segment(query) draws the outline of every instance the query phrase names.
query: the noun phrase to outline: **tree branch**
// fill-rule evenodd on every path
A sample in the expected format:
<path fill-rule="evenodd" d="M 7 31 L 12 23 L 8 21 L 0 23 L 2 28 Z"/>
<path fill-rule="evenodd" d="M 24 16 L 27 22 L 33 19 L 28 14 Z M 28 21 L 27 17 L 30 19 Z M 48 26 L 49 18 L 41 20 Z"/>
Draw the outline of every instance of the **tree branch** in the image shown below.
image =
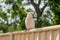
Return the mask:
<path fill-rule="evenodd" d="M 37 14 L 37 18 L 41 16 L 42 14 L 39 8 L 39 5 L 35 3 L 34 4 L 34 0 L 30 0 L 32 5 L 33 5 L 34 8 Z"/>
<path fill-rule="evenodd" d="M 41 4 L 41 0 L 39 0 L 38 3 L 39 6 Z"/>
<path fill-rule="evenodd" d="M 30 0 L 32 5 L 35 6 L 36 6 L 36 3 L 34 3 L 34 0 Z"/>
<path fill-rule="evenodd" d="M 43 12 L 47 5 L 47 3 L 46 3 L 41 10 L 42 10 L 41 14 Z"/>

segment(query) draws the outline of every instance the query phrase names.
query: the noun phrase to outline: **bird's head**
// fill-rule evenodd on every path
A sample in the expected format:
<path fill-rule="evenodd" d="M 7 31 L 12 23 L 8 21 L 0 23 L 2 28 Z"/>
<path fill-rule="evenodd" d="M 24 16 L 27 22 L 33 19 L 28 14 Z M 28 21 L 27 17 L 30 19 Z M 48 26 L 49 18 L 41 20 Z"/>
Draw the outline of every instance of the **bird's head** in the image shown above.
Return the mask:
<path fill-rule="evenodd" d="M 27 16 L 33 17 L 34 13 L 33 15 L 33 12 L 28 12 Z"/>

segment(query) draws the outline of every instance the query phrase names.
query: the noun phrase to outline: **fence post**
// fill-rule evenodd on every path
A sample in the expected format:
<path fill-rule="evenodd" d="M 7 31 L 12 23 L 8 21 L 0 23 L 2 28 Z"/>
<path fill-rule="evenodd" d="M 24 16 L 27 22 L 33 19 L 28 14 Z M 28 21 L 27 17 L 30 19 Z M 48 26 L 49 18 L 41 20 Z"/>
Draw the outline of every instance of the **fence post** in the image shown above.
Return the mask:
<path fill-rule="evenodd" d="M 14 40 L 14 34 L 11 33 L 10 36 L 10 40 Z"/>

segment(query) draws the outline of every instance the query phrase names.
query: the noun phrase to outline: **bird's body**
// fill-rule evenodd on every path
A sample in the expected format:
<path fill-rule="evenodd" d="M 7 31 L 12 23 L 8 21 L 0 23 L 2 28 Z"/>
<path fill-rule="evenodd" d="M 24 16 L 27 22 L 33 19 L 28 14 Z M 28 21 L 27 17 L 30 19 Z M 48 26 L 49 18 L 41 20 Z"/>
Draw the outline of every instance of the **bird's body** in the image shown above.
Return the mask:
<path fill-rule="evenodd" d="M 30 29 L 34 29 L 35 27 L 35 25 L 32 14 L 30 11 L 27 15 L 26 19 L 25 20 L 25 24 L 27 29 L 29 30 Z"/>

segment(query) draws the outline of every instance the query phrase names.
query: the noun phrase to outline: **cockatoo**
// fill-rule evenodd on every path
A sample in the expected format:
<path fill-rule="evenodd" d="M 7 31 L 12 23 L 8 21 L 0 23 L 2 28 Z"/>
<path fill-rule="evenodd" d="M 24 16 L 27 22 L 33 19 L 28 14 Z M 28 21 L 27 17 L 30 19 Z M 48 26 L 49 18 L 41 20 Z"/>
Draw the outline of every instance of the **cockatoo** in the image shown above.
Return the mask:
<path fill-rule="evenodd" d="M 33 19 L 33 15 L 32 12 L 29 12 L 27 15 L 26 20 L 25 18 L 25 23 L 27 30 L 34 29 L 35 28 L 35 24 Z"/>

